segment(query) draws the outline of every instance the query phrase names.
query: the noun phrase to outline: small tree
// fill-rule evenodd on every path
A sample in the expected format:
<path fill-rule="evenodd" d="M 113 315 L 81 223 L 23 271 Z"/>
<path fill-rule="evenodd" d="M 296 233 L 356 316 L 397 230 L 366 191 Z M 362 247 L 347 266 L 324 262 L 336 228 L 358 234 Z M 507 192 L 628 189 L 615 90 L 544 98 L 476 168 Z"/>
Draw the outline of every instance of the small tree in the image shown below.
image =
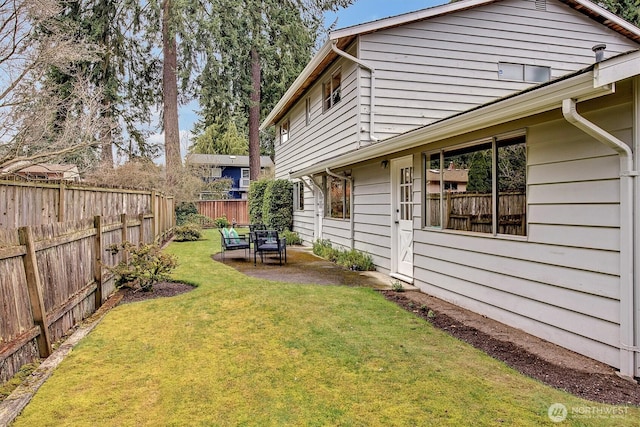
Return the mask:
<path fill-rule="evenodd" d="M 291 229 L 293 224 L 293 197 L 292 199 L 293 186 L 291 182 L 287 180 L 280 179 L 278 180 L 269 181 L 264 192 L 262 213 L 264 223 L 274 229 L 280 230 Z"/>

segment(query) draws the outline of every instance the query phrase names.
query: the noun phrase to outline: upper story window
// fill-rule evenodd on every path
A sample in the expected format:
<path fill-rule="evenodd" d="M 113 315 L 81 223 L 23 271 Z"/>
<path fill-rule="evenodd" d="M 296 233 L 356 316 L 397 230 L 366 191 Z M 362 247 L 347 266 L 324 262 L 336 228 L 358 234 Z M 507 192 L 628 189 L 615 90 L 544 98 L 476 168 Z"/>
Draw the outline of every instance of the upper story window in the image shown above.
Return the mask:
<path fill-rule="evenodd" d="M 305 101 L 305 124 L 308 126 L 311 122 L 311 98 L 307 97 Z"/>
<path fill-rule="evenodd" d="M 506 235 L 526 236 L 526 145 L 525 134 L 516 136 L 496 137 L 458 148 L 449 149 L 427 154 L 425 158 L 425 226 L 444 229 Z"/>
<path fill-rule="evenodd" d="M 335 71 L 331 76 L 331 78 L 323 83 L 323 111 L 327 111 L 331 108 L 341 100 L 341 71 Z"/>
<path fill-rule="evenodd" d="M 242 188 L 249 187 L 250 183 L 250 169 L 248 168 L 242 168 L 241 170 L 240 187 Z"/>
<path fill-rule="evenodd" d="M 210 168 L 210 172 L 209 176 L 213 178 L 221 178 L 222 176 L 222 169 L 221 167 L 211 166 Z"/>
<path fill-rule="evenodd" d="M 504 63 L 502 62 L 498 64 L 498 75 L 500 80 L 506 80 L 541 83 L 549 81 L 551 78 L 551 67 L 522 64 L 510 63 Z"/>
<path fill-rule="evenodd" d="M 280 129 L 280 143 L 284 143 L 288 141 L 290 136 L 290 123 L 289 119 L 287 119 L 281 124 Z"/>

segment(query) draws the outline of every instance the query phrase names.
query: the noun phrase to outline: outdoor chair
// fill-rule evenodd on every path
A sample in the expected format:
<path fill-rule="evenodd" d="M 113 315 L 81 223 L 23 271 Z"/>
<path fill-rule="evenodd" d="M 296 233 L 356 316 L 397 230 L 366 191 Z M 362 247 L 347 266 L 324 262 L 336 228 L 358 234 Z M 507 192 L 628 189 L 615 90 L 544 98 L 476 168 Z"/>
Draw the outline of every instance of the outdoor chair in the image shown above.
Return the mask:
<path fill-rule="evenodd" d="M 264 253 L 277 253 L 279 258 L 279 264 L 282 265 L 282 259 L 284 254 L 285 264 L 287 260 L 286 253 L 286 237 L 280 237 L 278 232 L 274 230 L 257 230 L 251 233 L 254 246 L 254 267 L 257 263 L 257 255 L 259 252 L 262 261 L 264 264 Z"/>
<path fill-rule="evenodd" d="M 251 248 L 249 237 L 246 235 L 241 235 L 230 237 L 232 236 L 226 237 L 222 229 L 218 229 L 221 235 L 222 258 L 224 263 L 225 253 L 226 251 L 243 249 L 245 252 L 245 258 L 247 255 L 247 251 Z"/>

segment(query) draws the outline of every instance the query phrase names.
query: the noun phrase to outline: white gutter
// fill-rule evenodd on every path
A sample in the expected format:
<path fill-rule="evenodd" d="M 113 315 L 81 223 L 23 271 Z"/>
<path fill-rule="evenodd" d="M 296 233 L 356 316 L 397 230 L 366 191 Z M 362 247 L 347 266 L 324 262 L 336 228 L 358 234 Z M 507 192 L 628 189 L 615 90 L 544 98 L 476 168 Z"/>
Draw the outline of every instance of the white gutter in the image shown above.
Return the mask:
<path fill-rule="evenodd" d="M 620 303 L 620 375 L 631 378 L 635 377 L 635 355 L 640 349 L 634 345 L 635 341 L 634 324 L 634 258 L 634 187 L 638 172 L 634 167 L 634 157 L 631 148 L 622 141 L 586 119 L 576 111 L 576 100 L 569 98 L 562 101 L 562 109 L 563 115 L 567 121 L 588 135 L 594 138 L 617 152 L 620 160 Z"/>
<path fill-rule="evenodd" d="M 350 222 L 350 249 L 354 249 L 355 245 L 354 224 L 354 214 L 353 209 L 354 207 L 353 180 L 351 177 L 343 176 L 337 174 L 329 170 L 329 168 L 326 168 L 325 171 L 327 174 L 338 179 L 343 179 L 348 181 L 350 186 L 350 195 L 351 193 L 350 202 L 350 208 L 349 206 L 350 212 L 350 218 L 349 216 Z"/>
<path fill-rule="evenodd" d="M 375 90 L 375 68 L 361 60 L 337 48 L 337 42 L 334 40 L 331 45 L 331 50 L 340 56 L 352 61 L 364 68 L 368 69 L 370 72 L 370 127 L 369 132 L 370 144 L 380 140 L 374 135 L 375 129 Z"/>

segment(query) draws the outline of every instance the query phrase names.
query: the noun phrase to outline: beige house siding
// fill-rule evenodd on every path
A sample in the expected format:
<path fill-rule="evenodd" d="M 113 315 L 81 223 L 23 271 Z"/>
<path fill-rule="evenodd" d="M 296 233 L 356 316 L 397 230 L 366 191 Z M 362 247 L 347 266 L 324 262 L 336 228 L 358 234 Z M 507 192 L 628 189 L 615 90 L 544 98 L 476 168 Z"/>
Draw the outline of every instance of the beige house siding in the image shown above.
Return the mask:
<path fill-rule="evenodd" d="M 563 4 L 552 1 L 546 1 L 546 10 L 536 10 L 534 0 L 507 0 L 480 7 L 359 36 L 358 57 L 375 67 L 375 136 L 384 139 L 456 114 L 529 87 L 533 83 L 502 80 L 498 78 L 498 62 L 504 62 L 551 67 L 551 77 L 555 78 L 585 67 L 594 62 L 593 45 L 606 43 L 606 58 L 639 47 L 634 42 L 602 26 L 594 25 L 592 20 Z M 360 113 L 361 126 L 369 131 L 370 79 L 365 71 L 361 82 L 363 89 L 363 107 Z M 367 139 L 369 133 L 363 133 L 363 138 Z"/>
<path fill-rule="evenodd" d="M 416 228 L 414 239 L 415 284 L 425 292 L 488 316 L 613 366 L 619 366 L 620 283 L 619 230 L 619 158 L 613 151 L 574 128 L 562 118 L 527 125 L 528 168 L 528 237 L 514 238 Z M 616 106 L 583 113 L 586 117 L 630 144 L 632 120 L 630 103 L 623 103 Z M 618 88 L 630 97 L 630 89 Z"/>
<path fill-rule="evenodd" d="M 296 170 L 310 165 L 319 160 L 342 154 L 357 148 L 357 142 L 359 138 L 358 126 L 359 92 L 357 83 L 358 69 L 352 62 L 340 59 L 328 69 L 312 88 L 303 96 L 284 119 L 289 119 L 291 124 L 291 135 L 288 141 L 281 143 L 278 134 L 276 138 L 275 147 L 276 178 L 287 178 L 290 170 Z M 330 74 L 338 70 L 341 72 L 341 101 L 332 108 L 323 112 L 322 97 L 322 83 L 330 78 Z M 311 99 L 311 123 L 306 125 L 305 98 Z M 279 129 L 282 122 L 275 128 Z"/>

